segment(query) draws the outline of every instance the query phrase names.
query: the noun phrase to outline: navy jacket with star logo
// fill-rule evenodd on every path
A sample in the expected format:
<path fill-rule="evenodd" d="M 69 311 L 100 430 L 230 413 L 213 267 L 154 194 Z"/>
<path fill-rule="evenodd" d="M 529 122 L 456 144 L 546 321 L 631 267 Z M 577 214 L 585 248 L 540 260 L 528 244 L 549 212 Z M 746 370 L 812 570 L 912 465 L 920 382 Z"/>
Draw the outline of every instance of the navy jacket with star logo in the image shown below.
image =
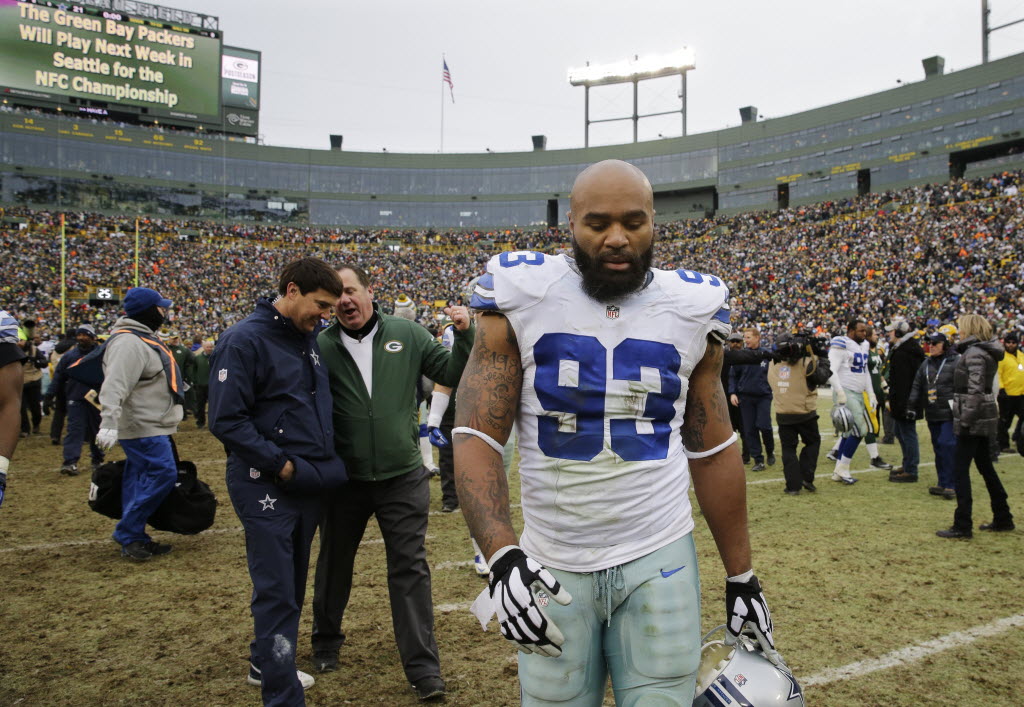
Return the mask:
<path fill-rule="evenodd" d="M 286 491 L 313 492 L 340 485 L 346 480 L 344 465 L 334 450 L 331 396 L 327 371 L 320 358 L 320 350 L 314 333 L 301 332 L 266 299 L 260 299 L 253 314 L 227 329 L 218 341 L 210 363 L 209 396 L 209 423 L 211 432 L 224 444 L 229 454 L 229 468 L 246 468 L 252 473 L 258 471 L 261 479 L 271 484 L 289 459 L 296 465 L 296 473 L 292 481 L 280 484 Z M 231 456 L 243 464 L 231 464 Z"/>

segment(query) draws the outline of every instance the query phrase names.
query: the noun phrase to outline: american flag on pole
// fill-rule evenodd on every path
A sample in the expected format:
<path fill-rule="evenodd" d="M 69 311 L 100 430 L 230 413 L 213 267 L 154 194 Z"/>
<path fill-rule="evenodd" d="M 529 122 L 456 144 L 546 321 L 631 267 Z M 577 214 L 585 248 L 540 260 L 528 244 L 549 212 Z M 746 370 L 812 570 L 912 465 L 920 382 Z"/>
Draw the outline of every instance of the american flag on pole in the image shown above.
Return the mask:
<path fill-rule="evenodd" d="M 445 59 L 443 59 L 443 70 L 442 77 L 443 83 L 447 83 L 449 87 L 452 101 L 454 104 L 453 84 L 450 72 Z"/>

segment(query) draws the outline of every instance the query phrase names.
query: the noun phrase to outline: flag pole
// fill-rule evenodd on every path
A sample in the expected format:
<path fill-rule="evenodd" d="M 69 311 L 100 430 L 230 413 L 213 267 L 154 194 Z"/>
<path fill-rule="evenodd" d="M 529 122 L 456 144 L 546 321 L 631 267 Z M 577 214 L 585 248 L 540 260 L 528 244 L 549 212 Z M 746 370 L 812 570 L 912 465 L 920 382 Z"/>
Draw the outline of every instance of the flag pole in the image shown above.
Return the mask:
<path fill-rule="evenodd" d="M 441 81 L 440 87 L 441 109 L 440 134 L 440 152 L 443 153 L 444 129 L 444 80 Z M 444 54 L 442 54 L 443 66 L 446 60 Z"/>
<path fill-rule="evenodd" d="M 62 213 L 60 216 L 61 240 L 61 331 L 66 333 L 66 254 L 65 218 Z"/>
<path fill-rule="evenodd" d="M 135 251 L 134 274 L 134 286 L 139 287 L 139 219 L 135 218 Z"/>

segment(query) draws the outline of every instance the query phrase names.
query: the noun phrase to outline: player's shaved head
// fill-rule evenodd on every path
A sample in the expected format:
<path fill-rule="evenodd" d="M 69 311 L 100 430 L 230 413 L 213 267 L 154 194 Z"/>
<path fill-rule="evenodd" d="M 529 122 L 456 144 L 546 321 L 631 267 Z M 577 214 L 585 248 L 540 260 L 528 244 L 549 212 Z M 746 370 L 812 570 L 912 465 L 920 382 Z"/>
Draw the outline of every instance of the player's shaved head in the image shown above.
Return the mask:
<path fill-rule="evenodd" d="M 599 197 L 608 190 L 636 190 L 643 195 L 642 202 L 649 212 L 653 212 L 653 189 L 645 174 L 638 168 L 627 162 L 619 160 L 606 160 L 589 166 L 578 175 L 574 183 L 570 197 L 570 209 L 572 213 L 578 213 L 579 208 L 586 208 L 585 204 L 592 198 L 599 203 L 603 200 Z"/>
<path fill-rule="evenodd" d="M 619 160 L 607 160 L 588 167 L 579 174 L 574 184 L 570 199 L 569 224 L 572 240 L 574 259 L 579 269 L 584 291 L 598 301 L 609 301 L 635 291 L 643 286 L 651 263 L 654 234 L 653 190 L 646 176 L 635 166 Z"/>

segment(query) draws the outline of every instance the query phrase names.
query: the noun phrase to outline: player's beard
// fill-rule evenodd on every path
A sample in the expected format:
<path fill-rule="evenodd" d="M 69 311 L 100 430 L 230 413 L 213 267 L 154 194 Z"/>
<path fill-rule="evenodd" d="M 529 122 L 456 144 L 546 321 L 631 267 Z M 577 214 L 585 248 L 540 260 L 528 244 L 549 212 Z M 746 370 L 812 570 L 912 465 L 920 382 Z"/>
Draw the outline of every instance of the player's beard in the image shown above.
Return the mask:
<path fill-rule="evenodd" d="M 581 249 L 577 242 L 572 240 L 573 254 L 582 278 L 582 288 L 587 295 L 600 302 L 607 302 L 638 290 L 644 284 L 647 272 L 651 265 L 653 254 L 653 244 L 641 253 L 634 253 L 629 261 L 630 267 L 622 271 L 609 270 L 604 266 L 601 256 L 591 257 Z M 626 251 L 614 252 L 614 255 L 620 255 Z"/>

